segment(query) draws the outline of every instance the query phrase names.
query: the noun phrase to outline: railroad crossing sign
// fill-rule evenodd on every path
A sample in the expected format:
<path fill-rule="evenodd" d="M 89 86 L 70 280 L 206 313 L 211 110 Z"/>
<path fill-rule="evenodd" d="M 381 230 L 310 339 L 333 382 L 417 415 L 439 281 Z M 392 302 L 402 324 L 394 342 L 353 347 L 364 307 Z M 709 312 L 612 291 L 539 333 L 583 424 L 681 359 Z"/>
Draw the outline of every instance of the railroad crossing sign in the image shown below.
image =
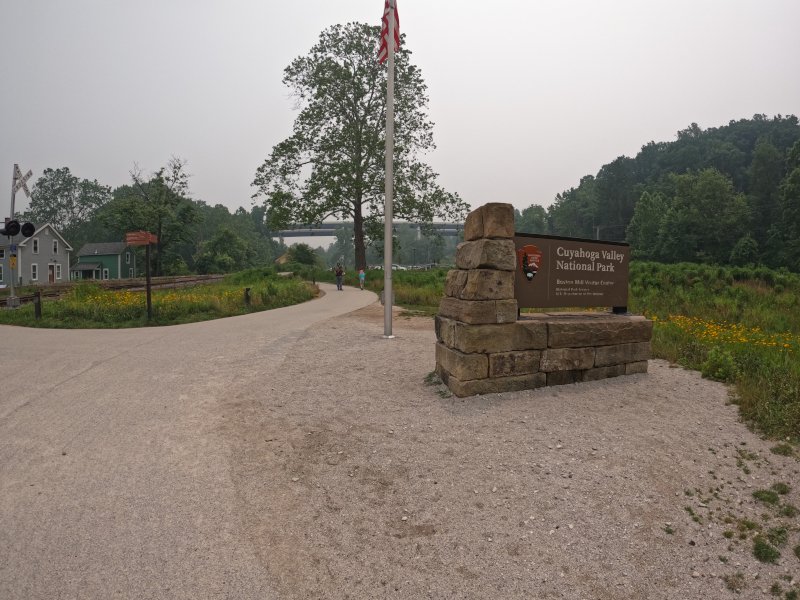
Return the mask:
<path fill-rule="evenodd" d="M 26 184 L 28 180 L 32 175 L 32 171 L 30 170 L 24 175 L 22 175 L 21 171 L 16 163 L 14 166 L 14 177 L 13 192 L 14 194 L 21 189 L 23 190 L 26 196 L 30 198 L 30 192 Z"/>

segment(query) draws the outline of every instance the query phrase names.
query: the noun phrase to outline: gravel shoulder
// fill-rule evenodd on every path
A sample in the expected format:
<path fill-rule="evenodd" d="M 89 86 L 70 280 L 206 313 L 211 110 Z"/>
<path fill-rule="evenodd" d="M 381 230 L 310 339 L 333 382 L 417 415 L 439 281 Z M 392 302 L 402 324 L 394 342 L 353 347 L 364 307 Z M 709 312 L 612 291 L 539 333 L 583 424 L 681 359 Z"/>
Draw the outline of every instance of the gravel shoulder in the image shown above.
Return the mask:
<path fill-rule="evenodd" d="M 397 315 L 393 327 L 396 339 L 382 339 L 383 308 L 377 303 L 310 329 L 287 350 L 279 367 L 235 385 L 219 408 L 226 416 L 216 432 L 228 447 L 240 530 L 283 598 L 521 598 L 664 599 L 709 598 L 768 597 L 774 583 L 786 591 L 800 587 L 800 561 L 791 550 L 800 543 L 799 519 L 778 515 L 782 505 L 800 506 L 800 462 L 769 452 L 776 443 L 763 440 L 743 426 L 724 386 L 662 361 L 650 361 L 650 373 L 589 383 L 461 399 L 450 396 L 444 386 L 425 382 L 435 363 L 432 319 Z M 754 532 L 786 527 L 788 538 L 775 565 L 760 562 L 752 555 Z M 791 487 L 774 508 L 755 500 L 751 493 L 782 481 Z M 758 528 L 746 531 L 744 520 Z"/>

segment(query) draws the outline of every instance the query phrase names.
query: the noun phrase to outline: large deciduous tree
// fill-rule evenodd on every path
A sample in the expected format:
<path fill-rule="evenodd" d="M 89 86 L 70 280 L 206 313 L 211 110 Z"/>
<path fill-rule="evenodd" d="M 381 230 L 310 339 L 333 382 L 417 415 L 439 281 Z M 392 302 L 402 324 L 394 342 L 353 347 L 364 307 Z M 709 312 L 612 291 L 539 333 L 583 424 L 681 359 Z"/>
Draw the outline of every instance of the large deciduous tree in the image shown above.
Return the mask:
<path fill-rule="evenodd" d="M 195 204 L 188 197 L 188 175 L 185 170 L 185 161 L 173 157 L 165 167 L 161 168 L 147 180 L 138 167 L 131 172 L 132 184 L 115 189 L 115 200 L 102 215 L 108 226 L 122 232 L 145 230 L 155 234 L 158 239 L 153 259 L 155 275 L 185 271 L 187 267 L 176 251 L 180 243 L 190 241 L 192 236 L 192 227 L 200 218 Z"/>
<path fill-rule="evenodd" d="M 353 220 L 356 267 L 365 268 L 365 233 L 376 239 L 382 237 L 380 223 L 384 215 L 385 130 L 387 67 L 378 63 L 376 52 L 380 28 L 358 23 L 326 28 L 308 55 L 296 58 L 285 70 L 283 81 L 292 91 L 300 111 L 294 123 L 292 135 L 274 147 L 271 154 L 258 169 L 253 184 L 257 189 L 256 198 L 263 198 L 270 227 L 281 228 L 297 223 L 316 223 L 330 217 Z M 437 174 L 418 157 L 434 148 L 432 133 L 433 124 L 427 117 L 427 87 L 418 68 L 410 62 L 410 53 L 403 45 L 396 56 L 395 93 L 394 215 L 399 219 L 430 224 L 434 219 L 461 220 L 466 212 L 466 206 L 456 194 L 447 192 L 436 183 Z"/>
<path fill-rule="evenodd" d="M 95 180 L 80 179 L 71 173 L 68 167 L 56 169 L 47 168 L 33 187 L 29 209 L 26 216 L 39 225 L 50 223 L 63 235 L 68 238 L 75 234 L 79 229 L 93 219 L 97 210 L 108 202 L 112 196 L 110 188 L 100 184 Z"/>

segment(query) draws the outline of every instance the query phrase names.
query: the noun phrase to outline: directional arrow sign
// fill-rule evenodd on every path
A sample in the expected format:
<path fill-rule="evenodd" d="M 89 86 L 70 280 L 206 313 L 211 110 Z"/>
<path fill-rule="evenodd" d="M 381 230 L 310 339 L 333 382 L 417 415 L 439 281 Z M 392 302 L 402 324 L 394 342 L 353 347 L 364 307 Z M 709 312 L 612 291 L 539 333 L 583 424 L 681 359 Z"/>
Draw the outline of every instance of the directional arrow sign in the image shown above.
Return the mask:
<path fill-rule="evenodd" d="M 30 197 L 30 193 L 26 183 L 33 173 L 30 169 L 23 177 L 17 168 L 17 178 L 13 188 L 13 192 L 15 193 L 21 189 L 22 189 L 27 197 Z"/>

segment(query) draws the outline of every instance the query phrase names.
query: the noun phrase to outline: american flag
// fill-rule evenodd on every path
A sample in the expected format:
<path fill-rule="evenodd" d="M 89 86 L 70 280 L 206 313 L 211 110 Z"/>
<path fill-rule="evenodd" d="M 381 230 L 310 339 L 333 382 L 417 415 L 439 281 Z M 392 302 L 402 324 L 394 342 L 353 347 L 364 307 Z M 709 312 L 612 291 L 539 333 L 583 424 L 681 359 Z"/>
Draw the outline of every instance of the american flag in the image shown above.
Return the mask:
<path fill-rule="evenodd" d="M 381 64 L 387 60 L 388 56 L 389 17 L 390 13 L 390 7 L 389 0 L 385 0 L 385 4 L 380 37 L 380 46 L 378 54 L 379 61 Z M 399 20 L 397 5 L 397 0 L 394 0 L 394 51 L 398 52 L 400 43 Z"/>

